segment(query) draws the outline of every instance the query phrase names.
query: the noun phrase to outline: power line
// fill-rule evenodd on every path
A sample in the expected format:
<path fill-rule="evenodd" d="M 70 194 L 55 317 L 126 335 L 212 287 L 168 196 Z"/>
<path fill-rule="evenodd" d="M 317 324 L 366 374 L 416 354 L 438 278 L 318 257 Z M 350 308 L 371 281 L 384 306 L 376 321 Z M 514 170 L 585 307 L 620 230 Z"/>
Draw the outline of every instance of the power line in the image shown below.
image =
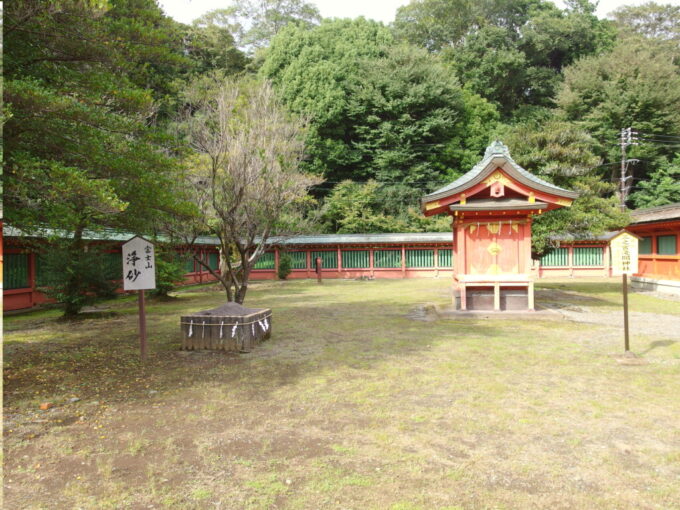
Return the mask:
<path fill-rule="evenodd" d="M 661 146 L 668 147 L 680 146 L 680 141 L 676 142 L 671 142 L 655 140 L 643 139 L 641 139 L 640 142 L 642 144 L 653 145 L 657 145 Z"/>
<path fill-rule="evenodd" d="M 626 208 L 626 202 L 630 189 L 628 181 L 633 179 L 632 172 L 629 176 L 629 162 L 627 159 L 626 150 L 629 145 L 638 145 L 638 133 L 630 127 L 627 128 L 621 129 L 620 136 L 621 156 L 621 160 L 620 195 L 620 207 L 624 212 Z"/>
<path fill-rule="evenodd" d="M 643 138 L 662 138 L 680 140 L 680 136 L 673 135 L 669 135 L 650 133 L 639 133 L 639 136 Z"/>

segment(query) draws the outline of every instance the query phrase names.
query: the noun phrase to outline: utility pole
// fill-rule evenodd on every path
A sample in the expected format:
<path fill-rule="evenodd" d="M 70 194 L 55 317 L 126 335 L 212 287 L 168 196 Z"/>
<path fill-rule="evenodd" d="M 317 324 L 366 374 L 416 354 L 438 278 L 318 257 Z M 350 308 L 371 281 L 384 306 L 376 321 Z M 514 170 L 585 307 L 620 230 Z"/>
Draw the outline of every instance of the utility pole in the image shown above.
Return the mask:
<path fill-rule="evenodd" d="M 630 145 L 638 145 L 637 140 L 637 132 L 628 127 L 621 129 L 620 135 L 621 157 L 620 195 L 620 206 L 622 211 L 625 211 L 626 207 L 626 202 L 630 188 L 627 181 L 633 178 L 632 175 L 628 175 L 628 161 L 632 162 L 636 160 L 627 160 L 626 155 L 626 148 Z"/>

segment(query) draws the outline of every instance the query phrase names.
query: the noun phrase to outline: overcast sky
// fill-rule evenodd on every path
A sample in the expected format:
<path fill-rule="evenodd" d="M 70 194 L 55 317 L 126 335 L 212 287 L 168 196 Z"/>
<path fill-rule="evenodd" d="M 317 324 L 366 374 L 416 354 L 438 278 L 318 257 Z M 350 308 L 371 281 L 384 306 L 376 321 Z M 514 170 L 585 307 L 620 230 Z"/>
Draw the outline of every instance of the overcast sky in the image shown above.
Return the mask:
<path fill-rule="evenodd" d="M 311 0 L 312 3 L 317 5 L 323 17 L 345 17 L 354 18 L 360 16 L 377 20 L 387 23 L 393 21 L 398 7 L 407 4 L 409 0 Z M 228 0 L 159 0 L 166 13 L 178 21 L 189 24 L 192 20 L 210 10 L 227 7 L 232 3 Z M 610 12 L 622 5 L 638 5 L 643 3 L 647 0 L 600 0 L 597 12 L 599 17 L 604 17 Z M 669 3 L 675 5 L 680 5 L 680 0 L 657 0 L 657 3 Z M 564 3 L 558 0 L 554 2 L 561 7 Z"/>

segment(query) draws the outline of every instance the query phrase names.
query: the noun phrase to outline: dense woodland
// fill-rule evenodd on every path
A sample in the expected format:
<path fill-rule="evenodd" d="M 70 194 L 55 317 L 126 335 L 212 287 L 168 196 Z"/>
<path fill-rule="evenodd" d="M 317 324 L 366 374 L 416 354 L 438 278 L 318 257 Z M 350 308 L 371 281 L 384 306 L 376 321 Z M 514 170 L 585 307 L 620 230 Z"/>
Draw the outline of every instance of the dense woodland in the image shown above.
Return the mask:
<path fill-rule="evenodd" d="M 196 193 L 191 189 L 208 154 L 198 150 L 187 119 L 203 118 L 195 95 L 215 93 L 225 82 L 242 93 L 229 112 L 230 118 L 245 124 L 249 90 L 272 85 L 278 105 L 299 128 L 295 133 L 304 140 L 304 156 L 294 167 L 312 177 L 310 195 L 298 209 L 309 229 L 331 233 L 447 231 L 448 219 L 423 219 L 418 199 L 469 170 L 493 138 L 505 141 L 517 163 L 545 179 L 582 194 L 574 205 L 536 220 L 534 246 L 537 254 L 549 247 L 551 234 L 588 235 L 626 225 L 627 213 L 621 211 L 618 184 L 621 160 L 620 129 L 632 127 L 636 134 L 627 150 L 631 175 L 626 205 L 633 209 L 680 201 L 680 7 L 653 3 L 618 9 L 610 19 L 598 19 L 589 0 L 569 0 L 564 10 L 545 0 L 411 0 L 388 25 L 364 19 L 322 19 L 315 5 L 299 0 L 238 0 L 185 26 L 166 16 L 154 0 L 17 0 L 6 5 L 4 16 L 4 192 L 6 222 L 27 231 L 47 226 L 74 233 L 65 249 L 71 264 L 78 264 L 82 231 L 112 228 L 144 233 L 171 231 L 179 224 L 191 223 L 197 212 Z M 291 226 L 292 217 L 269 226 L 268 234 Z M 206 115 L 207 126 L 221 121 Z"/>

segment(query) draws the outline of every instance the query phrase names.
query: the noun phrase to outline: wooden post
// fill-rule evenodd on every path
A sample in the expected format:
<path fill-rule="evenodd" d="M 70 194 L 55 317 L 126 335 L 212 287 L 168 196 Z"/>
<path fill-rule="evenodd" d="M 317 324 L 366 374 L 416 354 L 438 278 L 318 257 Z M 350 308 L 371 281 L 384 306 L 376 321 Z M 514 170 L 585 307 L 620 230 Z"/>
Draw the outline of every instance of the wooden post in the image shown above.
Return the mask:
<path fill-rule="evenodd" d="M 317 281 L 318 283 L 322 283 L 322 263 L 323 259 L 320 257 L 316 257 L 315 261 L 315 265 L 317 276 Z"/>
<path fill-rule="evenodd" d="M 139 317 L 139 325 L 140 345 L 141 357 L 142 361 L 146 361 L 146 328 L 145 305 L 145 290 L 139 290 L 138 293 Z"/>
<path fill-rule="evenodd" d="M 500 284 L 498 281 L 494 283 L 494 311 L 500 311 Z"/>
<path fill-rule="evenodd" d="M 623 294 L 624 323 L 625 350 L 625 352 L 630 352 L 629 341 L 629 334 L 628 311 L 628 299 L 627 278 L 627 274 L 624 272 L 622 276 Z"/>

